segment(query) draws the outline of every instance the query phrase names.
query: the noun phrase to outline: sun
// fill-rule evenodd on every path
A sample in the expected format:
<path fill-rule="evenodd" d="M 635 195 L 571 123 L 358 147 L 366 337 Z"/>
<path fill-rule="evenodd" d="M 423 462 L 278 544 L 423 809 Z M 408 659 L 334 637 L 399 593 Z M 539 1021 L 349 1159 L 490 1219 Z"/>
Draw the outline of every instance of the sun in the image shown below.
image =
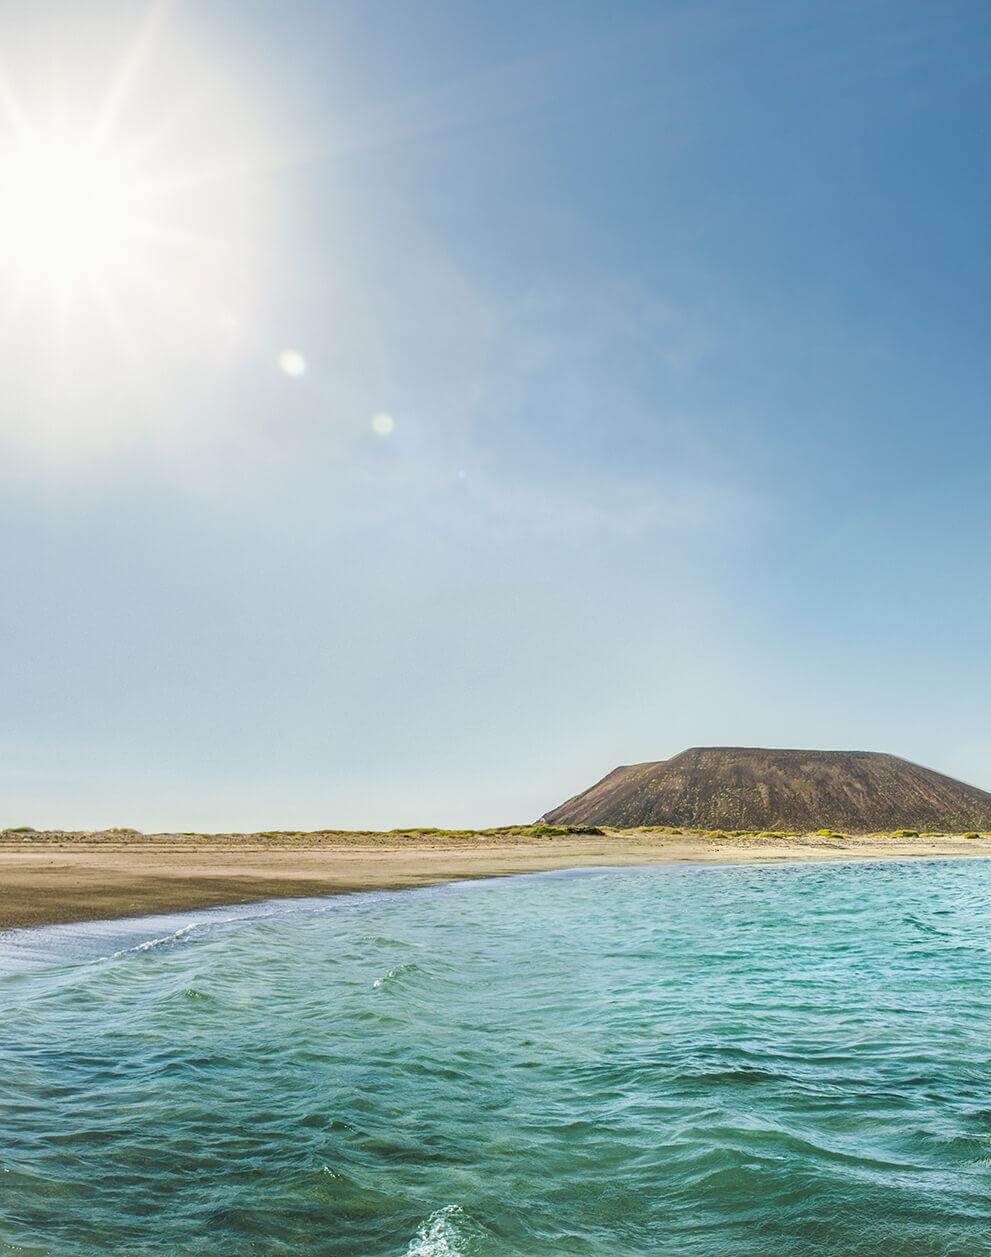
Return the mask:
<path fill-rule="evenodd" d="M 10 27 L 0 2 L 0 36 L 15 29 L 20 40 L 0 38 L 0 396 L 0 462 L 9 446 L 67 463 L 83 455 L 101 458 L 131 447 L 177 447 L 186 434 L 219 431 L 234 422 L 219 401 L 262 365 L 270 373 L 285 337 L 273 324 L 267 293 L 282 275 L 277 216 L 287 204 L 285 171 L 296 161 L 297 148 L 262 84 L 246 77 L 171 0 L 135 0 L 135 4 L 96 6 L 57 0 L 66 20 L 52 27 L 49 4 L 29 6 L 30 16 Z M 307 365 L 297 349 L 278 361 L 283 373 L 302 377 Z"/>
<path fill-rule="evenodd" d="M 100 148 L 93 137 L 55 132 L 21 136 L 0 146 L 0 262 L 22 287 L 74 288 L 87 279 L 98 282 L 129 265 L 141 235 L 140 187 L 120 156 Z"/>
<path fill-rule="evenodd" d="M 120 363 L 111 335 L 147 354 L 151 324 L 167 333 L 170 319 L 188 335 L 196 321 L 216 325 L 220 312 L 242 303 L 262 194 L 246 197 L 245 187 L 258 187 L 271 170 L 255 99 L 184 23 L 173 21 L 171 0 L 143 0 L 141 18 L 107 16 L 96 29 L 83 17 L 60 28 L 56 53 L 50 54 L 48 25 L 28 26 L 21 48 L 4 48 L 0 68 L 0 340 L 33 322 L 43 335 L 46 317 L 61 352 L 70 342 L 95 341 L 102 326 L 109 362 Z"/>

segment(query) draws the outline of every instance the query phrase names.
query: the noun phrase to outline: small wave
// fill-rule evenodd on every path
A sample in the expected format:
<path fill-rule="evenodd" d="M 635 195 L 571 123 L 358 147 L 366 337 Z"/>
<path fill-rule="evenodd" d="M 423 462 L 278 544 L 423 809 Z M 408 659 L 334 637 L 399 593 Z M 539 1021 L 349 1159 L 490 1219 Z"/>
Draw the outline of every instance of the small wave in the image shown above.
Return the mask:
<path fill-rule="evenodd" d="M 681 1078 L 693 1085 L 698 1084 L 708 1086 L 721 1084 L 744 1085 L 787 1082 L 793 1085 L 797 1081 L 784 1072 L 753 1066 L 740 1066 L 736 1068 L 685 1070 Z"/>
<path fill-rule="evenodd" d="M 169 934 L 143 941 L 133 946 L 122 949 L 113 953 L 111 959 L 117 959 L 129 954 L 143 952 L 164 944 L 176 941 L 204 923 L 199 920 L 188 924 Z"/>
<path fill-rule="evenodd" d="M 408 972 L 414 972 L 418 970 L 418 966 L 412 962 L 405 962 L 390 969 L 384 976 L 377 979 L 372 983 L 373 989 L 378 989 L 382 987 L 387 983 L 393 981 Z"/>
<path fill-rule="evenodd" d="M 937 927 L 913 913 L 906 913 L 903 918 L 905 923 L 911 925 L 920 931 L 927 934 L 939 937 L 953 937 L 951 932 Z"/>
<path fill-rule="evenodd" d="M 195 930 L 233 924 L 256 924 L 279 914 L 275 910 L 261 913 L 255 912 L 250 914 L 242 913 L 224 917 L 209 915 L 190 922 L 169 933 L 149 939 L 114 952 L 110 958 L 117 959 L 133 953 L 140 953 L 162 946 L 180 941 Z"/>
<path fill-rule="evenodd" d="M 215 997 L 208 993 L 199 990 L 194 987 L 189 987 L 184 989 L 181 993 L 183 999 L 192 1001 L 215 1002 Z"/>
<path fill-rule="evenodd" d="M 464 1245 L 465 1238 L 462 1234 L 466 1215 L 460 1206 L 448 1205 L 433 1213 L 421 1226 L 406 1250 L 406 1257 L 467 1257 L 468 1249 Z"/>

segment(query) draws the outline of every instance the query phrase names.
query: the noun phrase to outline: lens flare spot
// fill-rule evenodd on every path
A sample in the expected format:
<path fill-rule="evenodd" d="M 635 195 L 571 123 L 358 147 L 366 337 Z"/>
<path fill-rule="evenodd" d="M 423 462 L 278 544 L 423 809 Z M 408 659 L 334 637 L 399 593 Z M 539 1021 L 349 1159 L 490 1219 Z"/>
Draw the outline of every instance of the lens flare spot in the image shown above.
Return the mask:
<path fill-rule="evenodd" d="M 383 437 L 391 435 L 395 429 L 395 420 L 391 414 L 384 412 L 379 412 L 373 416 L 371 424 L 373 432 L 377 435 Z"/>
<path fill-rule="evenodd" d="M 278 364 L 281 370 L 287 375 L 294 378 L 302 377 L 307 369 L 306 358 L 296 349 L 285 349 L 278 356 Z"/>

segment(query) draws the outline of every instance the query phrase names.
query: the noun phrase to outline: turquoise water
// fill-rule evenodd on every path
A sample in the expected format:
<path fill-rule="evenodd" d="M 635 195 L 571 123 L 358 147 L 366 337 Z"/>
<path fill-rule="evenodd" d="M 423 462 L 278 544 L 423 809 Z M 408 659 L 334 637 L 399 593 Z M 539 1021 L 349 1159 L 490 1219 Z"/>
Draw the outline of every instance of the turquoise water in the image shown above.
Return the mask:
<path fill-rule="evenodd" d="M 10 935 L 0 953 L 0 1254 L 325 1254 L 331 1257 L 694 1254 L 970 1254 L 991 1252 L 991 863 L 964 861 L 749 868 L 681 867 L 537 877 Z"/>

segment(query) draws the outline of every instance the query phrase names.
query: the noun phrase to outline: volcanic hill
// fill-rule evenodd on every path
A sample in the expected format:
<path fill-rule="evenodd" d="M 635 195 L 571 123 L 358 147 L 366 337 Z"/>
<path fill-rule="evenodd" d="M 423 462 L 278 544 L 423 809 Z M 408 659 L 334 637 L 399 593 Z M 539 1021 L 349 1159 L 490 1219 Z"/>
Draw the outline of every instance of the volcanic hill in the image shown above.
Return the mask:
<path fill-rule="evenodd" d="M 596 784 L 546 814 L 541 820 L 554 824 L 585 823 L 623 828 L 664 825 L 693 829 L 784 830 L 810 832 L 823 827 L 850 832 L 872 832 L 906 828 L 944 832 L 991 829 L 991 793 L 894 756 L 875 752 L 713 747 L 691 748 L 668 760 L 618 767 Z"/>

